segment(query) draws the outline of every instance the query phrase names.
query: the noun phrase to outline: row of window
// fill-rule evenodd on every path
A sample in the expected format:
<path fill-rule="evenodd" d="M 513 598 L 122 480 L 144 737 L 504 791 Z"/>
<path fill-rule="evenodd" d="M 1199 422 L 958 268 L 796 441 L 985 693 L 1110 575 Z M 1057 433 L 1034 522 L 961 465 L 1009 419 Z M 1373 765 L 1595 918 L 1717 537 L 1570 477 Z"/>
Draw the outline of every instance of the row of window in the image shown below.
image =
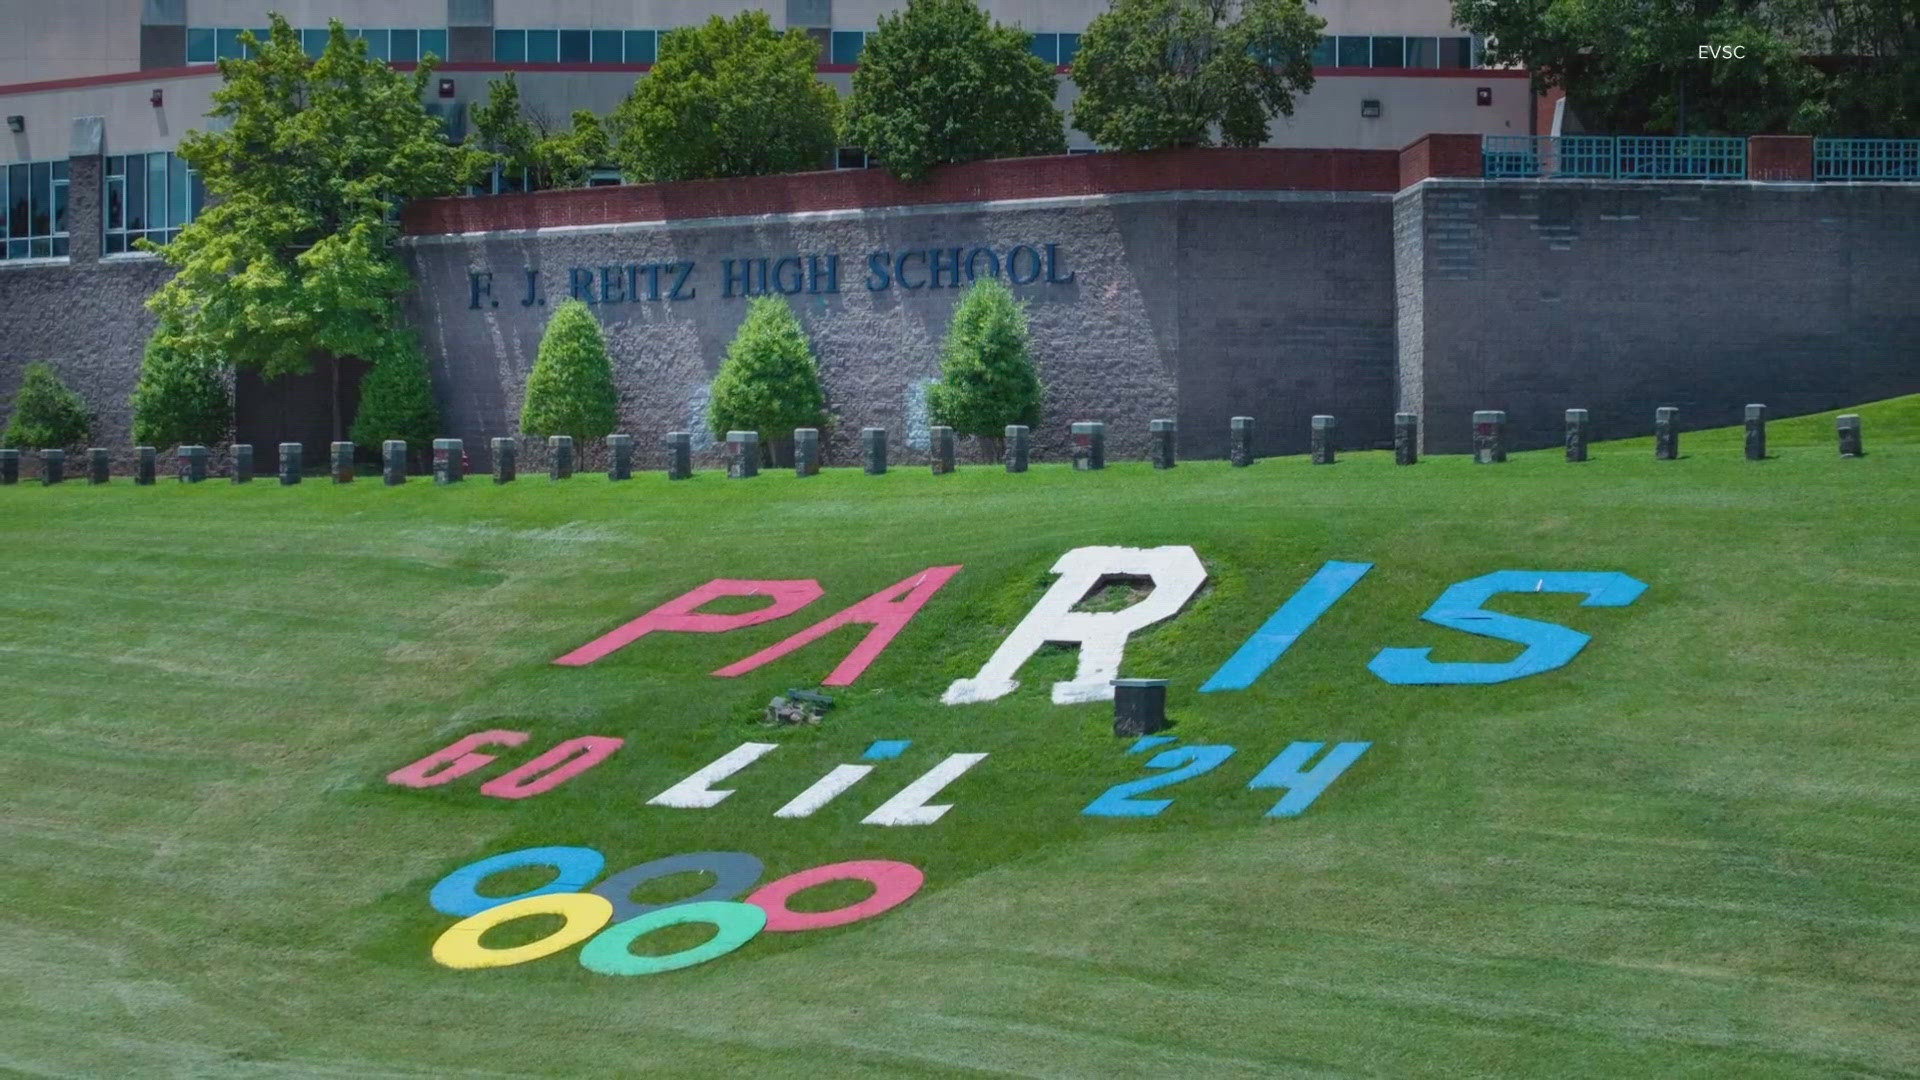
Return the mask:
<path fill-rule="evenodd" d="M 539 29 L 497 29 L 494 33 L 494 58 L 496 62 L 557 63 L 652 63 L 656 61 L 659 31 L 650 29 L 632 30 Z"/>
<path fill-rule="evenodd" d="M 206 193 L 198 172 L 188 167 L 186 161 L 170 151 L 108 156 L 104 160 L 104 254 L 138 251 L 135 242 L 143 237 L 157 244 L 169 243 L 203 208 Z"/>
<path fill-rule="evenodd" d="M 348 28 L 348 36 L 367 40 L 369 55 L 391 62 L 416 62 L 429 53 L 445 59 L 447 55 L 447 30 L 443 28 Z M 187 35 L 187 62 L 192 63 L 212 63 L 218 59 L 241 58 L 250 55 L 239 39 L 243 30 L 238 28 L 189 28 Z M 317 59 L 324 52 L 329 36 L 327 28 L 298 30 L 304 50 L 309 57 Z M 264 42 L 271 34 L 268 29 L 253 29 L 254 35 Z"/>
<path fill-rule="evenodd" d="M 1482 66 L 1481 43 L 1472 37 L 1379 36 L 1329 35 L 1321 37 L 1313 55 L 1314 66 L 1393 68 L 1462 69 Z"/>
<path fill-rule="evenodd" d="M 1056 66 L 1070 65 L 1078 50 L 1080 35 L 1076 33 L 1049 33 L 1034 33 L 1030 37 L 1030 50 L 1046 62 Z M 831 33 L 828 58 L 830 63 L 837 65 L 857 65 L 866 39 L 873 31 L 848 31 L 836 30 Z"/>
<path fill-rule="evenodd" d="M 67 217 L 68 161 L 58 160 L 15 163 L 0 169 L 0 240 L 0 259 L 16 259 L 66 256 L 68 252 Z"/>

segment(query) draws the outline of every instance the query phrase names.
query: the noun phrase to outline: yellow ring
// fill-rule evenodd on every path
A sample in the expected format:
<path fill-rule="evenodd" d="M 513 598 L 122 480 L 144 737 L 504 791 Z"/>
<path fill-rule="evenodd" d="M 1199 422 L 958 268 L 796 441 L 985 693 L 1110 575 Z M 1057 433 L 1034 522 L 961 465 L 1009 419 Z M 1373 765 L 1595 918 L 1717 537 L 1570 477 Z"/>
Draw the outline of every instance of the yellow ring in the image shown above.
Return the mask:
<path fill-rule="evenodd" d="M 613 904 L 604 897 L 589 893 L 552 893 L 523 898 L 474 914 L 449 927 L 434 943 L 431 957 L 441 965 L 457 969 L 478 969 L 510 966 L 549 956 L 588 939 L 600 931 L 613 917 Z M 485 948 L 479 943 L 484 932 L 519 918 L 543 914 L 561 915 L 566 921 L 559 930 L 534 942 L 506 949 Z"/>

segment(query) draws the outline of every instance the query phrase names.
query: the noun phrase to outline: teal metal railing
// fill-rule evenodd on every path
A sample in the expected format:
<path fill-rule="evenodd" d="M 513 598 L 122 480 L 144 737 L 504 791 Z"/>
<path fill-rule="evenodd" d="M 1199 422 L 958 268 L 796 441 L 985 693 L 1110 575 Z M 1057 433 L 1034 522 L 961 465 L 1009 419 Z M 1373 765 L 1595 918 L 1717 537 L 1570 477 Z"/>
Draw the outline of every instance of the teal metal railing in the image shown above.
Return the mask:
<path fill-rule="evenodd" d="M 1814 178 L 1825 181 L 1864 180 L 1895 181 L 1920 181 L 1920 139 L 1830 138 L 1814 139 Z"/>
<path fill-rule="evenodd" d="M 1669 137 L 1582 135 L 1558 136 L 1519 136 L 1483 135 L 1483 176 L 1490 178 L 1682 179 L 1745 179 L 1747 168 L 1746 139 L 1737 137 Z"/>

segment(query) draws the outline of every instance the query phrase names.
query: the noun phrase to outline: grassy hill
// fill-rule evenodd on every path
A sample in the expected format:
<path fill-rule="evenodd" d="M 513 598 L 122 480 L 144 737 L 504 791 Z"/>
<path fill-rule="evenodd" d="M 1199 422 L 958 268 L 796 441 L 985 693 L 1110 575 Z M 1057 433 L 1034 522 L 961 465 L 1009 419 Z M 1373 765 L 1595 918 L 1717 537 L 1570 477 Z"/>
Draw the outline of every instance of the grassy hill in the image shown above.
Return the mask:
<path fill-rule="evenodd" d="M 978 1075 L 1117 1076 L 1434 1075 L 1888 1076 L 1920 1073 L 1920 729 L 1912 706 L 1920 611 L 1920 397 L 1866 407 L 1866 459 L 1839 460 L 1829 417 L 1775 422 L 1772 461 L 1741 461 L 1738 433 L 1688 433 L 1680 462 L 1657 463 L 1640 443 L 1601 444 L 1580 467 L 1539 451 L 1497 467 L 1356 453 L 1325 469 L 1294 459 L 1068 471 L 785 475 L 465 484 L 113 485 L 0 489 L 0 791 L 0 1071 L 57 1075 Z M 440 877 L 485 855 L 544 844 L 596 847 L 612 870 L 679 852 L 745 850 L 774 876 L 841 859 L 900 859 L 924 869 L 927 887 L 897 910 L 844 928 L 759 937 L 712 963 L 660 976 L 615 979 L 582 969 L 575 949 L 513 968 L 453 972 L 428 959 L 449 918 L 426 902 Z M 1080 811 L 1106 788 L 1150 773 L 1110 731 L 1110 705 L 1052 705 L 1048 685 L 1073 673 L 1071 650 L 1038 657 L 1009 698 L 942 706 L 948 683 L 972 674 L 1047 588 L 1054 559 L 1080 545 L 1195 548 L 1209 583 L 1180 616 L 1134 636 L 1122 673 L 1168 678 L 1176 743 L 1235 746 L 1218 769 L 1151 795 L 1175 800 L 1155 818 L 1091 818 Z M 1506 594 L 1487 606 L 1591 634 L 1581 655 L 1559 670 L 1491 686 L 1388 686 L 1365 666 L 1381 647 L 1432 647 L 1435 661 L 1507 660 L 1518 648 L 1419 621 L 1446 585 L 1501 569 L 1624 571 L 1649 587 L 1632 606 L 1590 609 L 1568 594 Z M 867 630 L 851 626 L 737 680 L 708 674 L 927 567 L 962 569 L 813 729 L 761 727 L 759 709 L 778 691 L 818 682 Z M 586 668 L 551 660 L 672 597 L 721 578 L 816 578 L 826 596 L 794 616 L 721 635 L 655 633 Z M 1201 695 L 1198 686 L 1327 559 L 1375 567 L 1249 690 Z M 1280 793 L 1246 789 L 1253 773 L 1293 740 L 1373 744 L 1301 817 L 1264 817 Z M 478 783 L 570 736 L 623 737 L 615 755 L 546 795 L 511 801 L 480 795 Z M 487 770 L 427 791 L 389 785 L 386 774 L 468 733 L 496 727 L 531 734 Z M 882 828 L 859 819 L 948 753 L 989 754 L 936 799 L 955 808 L 931 826 Z M 781 746 L 721 786 L 737 793 L 709 810 L 648 806 L 647 799 L 746 740 Z M 812 818 L 774 819 L 772 810 L 879 738 L 913 743 Z M 686 926 L 646 938 L 642 952 L 687 947 L 703 934 Z M 832 908 L 861 894 L 836 884 L 794 905 Z M 558 919 L 504 927 L 488 945 L 537 937 Z M 645 894 L 666 900 L 701 887 L 684 876 Z M 544 880 L 523 870 L 494 879 L 503 892 Z"/>

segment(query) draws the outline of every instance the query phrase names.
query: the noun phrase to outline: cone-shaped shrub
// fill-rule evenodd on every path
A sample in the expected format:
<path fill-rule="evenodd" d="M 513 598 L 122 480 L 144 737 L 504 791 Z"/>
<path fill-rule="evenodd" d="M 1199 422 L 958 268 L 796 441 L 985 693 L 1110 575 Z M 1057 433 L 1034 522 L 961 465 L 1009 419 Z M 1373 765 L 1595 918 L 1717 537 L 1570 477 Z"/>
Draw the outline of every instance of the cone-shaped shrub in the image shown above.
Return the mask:
<path fill-rule="evenodd" d="M 408 330 L 394 333 L 380 355 L 368 358 L 374 362 L 361 381 L 359 401 L 350 434 L 357 447 L 370 452 L 378 452 L 385 440 L 403 439 L 416 459 L 425 454 L 440 432 L 438 408 L 433 397 L 427 362 L 416 337 Z"/>
<path fill-rule="evenodd" d="M 164 325 L 149 338 L 144 351 L 138 382 L 132 395 L 133 419 L 132 434 L 136 444 L 167 448 L 182 445 L 215 445 L 225 440 L 233 423 L 233 406 L 225 365 L 182 349 L 174 343 L 172 330 Z"/>
<path fill-rule="evenodd" d="M 824 395 L 817 367 L 805 333 L 783 297 L 763 296 L 751 300 L 744 320 L 712 385 L 708 421 L 715 437 L 722 439 L 729 430 L 759 431 L 762 447 L 790 444 L 795 427 L 825 427 L 827 418 Z"/>
<path fill-rule="evenodd" d="M 956 433 L 1000 439 L 1006 425 L 1021 424 L 1032 426 L 1039 423 L 1043 389 L 1030 358 L 1028 326 L 1024 306 L 1014 298 L 1009 288 L 995 277 L 977 279 L 957 304 L 943 347 L 940 381 L 928 389 L 928 401 L 935 423 L 953 428 Z"/>
<path fill-rule="evenodd" d="M 544 436 L 571 435 L 577 447 L 611 433 L 618 421 L 619 399 L 600 326 L 588 307 L 578 299 L 568 299 L 554 311 L 543 334 L 534 368 L 530 374 L 521 417 L 521 431 L 528 435 Z"/>
<path fill-rule="evenodd" d="M 62 449 L 86 442 L 90 435 L 91 417 L 80 398 L 60 381 L 47 363 L 32 363 L 26 368 L 21 388 L 16 396 L 11 419 L 0 439 L 0 445 L 24 449 Z"/>

